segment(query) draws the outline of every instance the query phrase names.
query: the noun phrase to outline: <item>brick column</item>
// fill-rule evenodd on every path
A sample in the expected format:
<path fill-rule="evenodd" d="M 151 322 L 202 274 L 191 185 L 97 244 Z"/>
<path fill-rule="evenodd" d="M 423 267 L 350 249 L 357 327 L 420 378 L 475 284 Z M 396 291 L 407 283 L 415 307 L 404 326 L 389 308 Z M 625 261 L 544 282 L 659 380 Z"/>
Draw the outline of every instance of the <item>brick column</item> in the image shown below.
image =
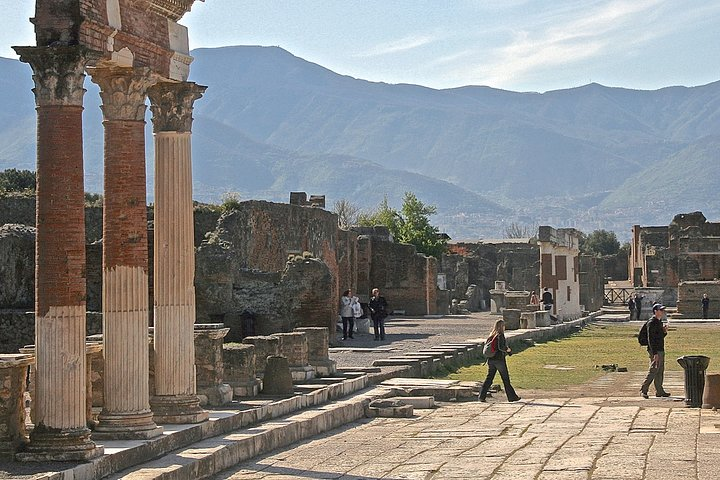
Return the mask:
<path fill-rule="evenodd" d="M 147 350 L 149 317 L 148 284 L 148 260 L 144 121 L 146 108 L 145 103 L 147 89 L 152 83 L 149 68 L 137 69 L 123 67 L 89 68 L 93 82 L 99 85 L 103 106 L 105 142 L 104 159 L 103 246 L 103 288 L 102 297 L 105 368 L 104 391 L 104 406 L 93 434 L 94 439 L 144 439 L 162 435 L 162 429 L 155 424 L 149 402 L 148 374 L 149 370 Z"/>
<path fill-rule="evenodd" d="M 20 460 L 37 461 L 88 460 L 104 453 L 90 439 L 90 431 L 86 426 L 85 355 L 85 245 L 82 122 L 84 69 L 88 62 L 94 60 L 95 55 L 83 46 L 67 47 L 15 47 L 22 61 L 30 64 L 33 70 L 34 90 L 37 109 L 36 274 L 35 309 L 36 321 L 35 343 L 37 350 L 36 366 L 35 407 L 36 422 L 26 453 L 17 454 Z"/>
<path fill-rule="evenodd" d="M 192 194 L 191 133 L 193 102 L 201 97 L 206 88 L 190 82 L 159 83 L 149 89 L 155 144 L 154 274 L 154 321 L 155 379 L 156 391 L 150 402 L 157 423 L 197 423 L 208 419 L 208 413 L 200 408 L 195 385 L 194 329 L 195 315 L 193 213 Z"/>

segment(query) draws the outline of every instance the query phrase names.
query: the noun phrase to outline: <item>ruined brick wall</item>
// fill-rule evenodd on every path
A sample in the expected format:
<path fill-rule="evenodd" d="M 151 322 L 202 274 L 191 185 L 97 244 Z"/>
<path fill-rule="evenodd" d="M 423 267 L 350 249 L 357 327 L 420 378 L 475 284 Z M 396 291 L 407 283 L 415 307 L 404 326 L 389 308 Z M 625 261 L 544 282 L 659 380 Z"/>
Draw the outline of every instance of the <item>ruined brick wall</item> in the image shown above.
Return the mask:
<path fill-rule="evenodd" d="M 436 277 L 432 281 L 432 287 L 428 286 L 429 277 L 427 256 L 417 253 L 415 247 L 411 245 L 394 243 L 377 239 L 372 239 L 372 253 L 370 275 L 371 288 L 380 288 L 381 294 L 387 299 L 390 310 L 404 310 L 407 315 L 423 315 L 428 314 L 428 292 L 430 288 L 435 288 Z"/>
<path fill-rule="evenodd" d="M 443 255 L 438 268 L 440 273 L 446 273 L 448 288 L 453 290 L 453 298 L 462 299 L 469 285 L 474 284 L 479 287 L 481 299 L 489 306 L 490 296 L 489 291 L 494 288 L 494 281 L 499 280 L 505 281 L 509 289 L 538 292 L 539 284 L 539 247 L 533 244 L 525 243 L 509 243 L 488 244 L 476 243 L 456 243 L 451 246 L 451 250 L 455 254 Z"/>
<path fill-rule="evenodd" d="M 604 292 L 605 278 L 604 267 L 605 263 L 604 258 L 595 257 L 582 254 L 579 258 L 579 265 L 580 271 L 579 275 L 580 303 L 587 311 L 593 312 L 601 309 L 604 301 Z"/>
<path fill-rule="evenodd" d="M 703 294 L 707 294 L 710 300 L 708 312 L 708 318 L 717 319 L 720 315 L 720 281 L 688 281 L 679 283 L 677 291 L 677 311 L 685 317 L 690 318 L 702 318 L 702 306 L 701 301 Z"/>
<path fill-rule="evenodd" d="M 622 251 L 615 255 L 602 256 L 603 268 L 604 274 L 607 279 L 614 280 L 629 280 L 629 257 L 626 251 Z"/>

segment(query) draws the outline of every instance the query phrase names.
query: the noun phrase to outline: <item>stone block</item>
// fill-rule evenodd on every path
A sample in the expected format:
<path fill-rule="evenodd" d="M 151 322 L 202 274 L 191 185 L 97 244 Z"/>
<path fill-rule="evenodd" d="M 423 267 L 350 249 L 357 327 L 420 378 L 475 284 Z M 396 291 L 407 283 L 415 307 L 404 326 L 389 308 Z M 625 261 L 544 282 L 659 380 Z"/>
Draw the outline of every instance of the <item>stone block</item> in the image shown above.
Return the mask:
<path fill-rule="evenodd" d="M 716 374 L 706 374 L 702 402 L 702 408 L 707 409 L 713 408 L 715 409 L 720 408 L 720 374 L 714 373 Z"/>
<path fill-rule="evenodd" d="M 266 368 L 268 357 L 278 355 L 279 351 L 280 340 L 275 336 L 251 336 L 243 339 L 241 343 L 245 344 L 254 345 L 255 349 L 256 375 L 262 378 Z"/>
<path fill-rule="evenodd" d="M 521 329 L 532 329 L 537 327 L 537 311 L 530 312 L 521 312 Z"/>
<path fill-rule="evenodd" d="M 536 327 L 550 327 L 552 324 L 552 320 L 549 311 L 542 310 L 535 313 L 535 317 Z"/>
<path fill-rule="evenodd" d="M 287 333 L 280 333 L 273 335 L 279 339 L 279 354 L 287 358 L 290 367 L 306 367 L 309 363 L 309 346 L 307 336 L 304 332 L 291 332 Z"/>
<path fill-rule="evenodd" d="M 268 395 L 291 395 L 293 392 L 293 378 L 291 374 L 289 364 L 286 357 L 276 355 L 272 355 L 267 357 L 267 362 L 265 374 L 263 381 L 263 394 Z"/>
<path fill-rule="evenodd" d="M 506 308 L 502 310 L 503 319 L 505 323 L 505 330 L 516 330 L 520 328 L 521 310 L 517 309 L 510 309 Z"/>
<path fill-rule="evenodd" d="M 432 409 L 436 407 L 433 396 L 411 396 L 406 397 L 392 397 L 387 400 L 394 401 L 400 401 L 408 405 L 412 405 L 414 409 Z"/>
<path fill-rule="evenodd" d="M 409 418 L 413 416 L 413 406 L 405 403 L 401 400 L 390 400 L 385 399 L 381 400 L 375 400 L 369 403 L 368 408 L 366 412 L 366 416 L 371 417 L 402 418 Z"/>

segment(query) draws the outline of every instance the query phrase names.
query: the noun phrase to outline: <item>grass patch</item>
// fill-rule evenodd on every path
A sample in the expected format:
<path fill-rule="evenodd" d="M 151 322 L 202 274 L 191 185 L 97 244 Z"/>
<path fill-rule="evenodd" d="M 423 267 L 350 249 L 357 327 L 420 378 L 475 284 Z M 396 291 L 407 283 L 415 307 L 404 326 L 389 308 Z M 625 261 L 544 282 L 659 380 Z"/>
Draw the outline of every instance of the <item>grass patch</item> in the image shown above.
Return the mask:
<path fill-rule="evenodd" d="M 646 371 L 648 360 L 647 351 L 637 343 L 636 335 L 641 325 L 593 324 L 576 333 L 564 338 L 526 348 L 508 358 L 508 366 L 513 386 L 524 389 L 556 389 L 566 386 L 583 384 L 605 374 L 603 370 L 595 369 L 595 365 L 614 364 L 632 371 Z M 709 372 L 720 372 L 720 326 L 703 324 L 689 325 L 672 325 L 666 339 L 666 370 L 683 371 L 675 359 L 684 355 L 704 355 L 711 358 Z M 442 378 L 469 381 L 483 381 L 487 373 L 487 365 L 474 365 L 460 369 Z M 546 368 L 546 366 L 556 366 L 561 368 Z M 501 380 L 496 376 L 495 383 Z"/>

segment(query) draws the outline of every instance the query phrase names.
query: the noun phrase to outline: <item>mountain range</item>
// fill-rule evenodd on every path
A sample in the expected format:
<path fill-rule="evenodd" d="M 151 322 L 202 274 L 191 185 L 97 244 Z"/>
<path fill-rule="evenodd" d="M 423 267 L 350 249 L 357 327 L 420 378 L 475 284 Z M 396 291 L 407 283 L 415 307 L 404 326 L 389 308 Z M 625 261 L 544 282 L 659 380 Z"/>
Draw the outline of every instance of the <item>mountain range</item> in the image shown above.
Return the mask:
<path fill-rule="evenodd" d="M 720 216 L 720 203 L 714 199 L 720 180 L 714 173 L 720 165 L 720 81 L 699 87 L 670 87 L 650 92 L 592 85 L 543 93 L 513 92 L 477 86 L 438 90 L 415 85 L 377 83 L 340 75 L 276 47 L 241 46 L 194 50 L 191 80 L 210 87 L 195 105 L 193 130 L 194 196 L 203 201 L 217 201 L 224 192 L 238 192 L 241 198 L 286 201 L 291 190 L 327 195 L 328 207 L 343 197 L 366 209 L 377 205 L 385 195 L 398 208 L 404 191 L 412 191 L 424 202 L 439 207 L 433 222 L 455 238 L 501 237 L 508 223 L 571 226 L 587 231 L 602 228 L 617 231 L 619 238 L 628 237 L 630 224 L 667 224 L 676 213 L 702 210 L 709 219 Z M 0 168 L 33 168 L 35 160 L 35 116 L 29 67 L 14 60 L 0 59 Z M 100 191 L 102 184 L 102 123 L 96 86 L 86 80 L 84 127 L 87 190 Z M 148 160 L 151 184 L 152 142 L 148 125 Z"/>

